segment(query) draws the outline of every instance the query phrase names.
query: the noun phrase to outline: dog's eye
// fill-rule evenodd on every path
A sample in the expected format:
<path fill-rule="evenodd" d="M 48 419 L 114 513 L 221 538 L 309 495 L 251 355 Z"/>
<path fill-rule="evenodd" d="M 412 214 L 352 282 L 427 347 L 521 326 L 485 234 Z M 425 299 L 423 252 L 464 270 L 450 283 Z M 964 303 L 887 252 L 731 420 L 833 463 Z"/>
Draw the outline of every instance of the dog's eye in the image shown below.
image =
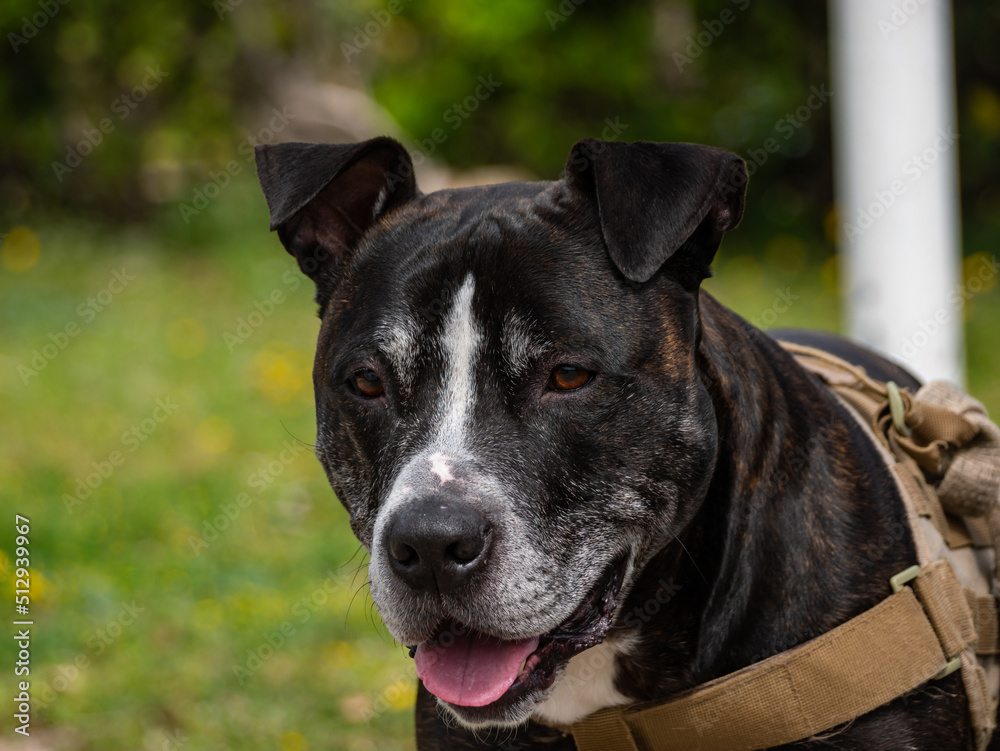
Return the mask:
<path fill-rule="evenodd" d="M 355 372 L 349 379 L 350 384 L 358 395 L 368 398 L 376 398 L 381 396 L 384 392 L 384 388 L 381 379 L 375 371 L 371 369 L 365 369 Z"/>
<path fill-rule="evenodd" d="M 558 366 L 553 370 L 549 380 L 549 387 L 551 390 L 564 391 L 568 391 L 580 388 L 588 383 L 593 376 L 593 372 L 585 369 L 579 366 L 566 364 Z"/>

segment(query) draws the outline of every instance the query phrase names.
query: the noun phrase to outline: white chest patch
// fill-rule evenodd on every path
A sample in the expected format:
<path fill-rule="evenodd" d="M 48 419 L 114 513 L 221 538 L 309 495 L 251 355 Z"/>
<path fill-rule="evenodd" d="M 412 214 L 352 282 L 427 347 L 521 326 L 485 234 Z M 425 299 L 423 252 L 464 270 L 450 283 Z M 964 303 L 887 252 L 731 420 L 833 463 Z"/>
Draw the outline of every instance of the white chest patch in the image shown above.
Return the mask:
<path fill-rule="evenodd" d="M 533 714 L 548 722 L 564 725 L 571 725 L 589 714 L 604 708 L 629 703 L 630 699 L 615 689 L 616 657 L 631 650 L 632 641 L 627 638 L 614 641 L 608 641 L 574 656 L 567 665 L 563 673 L 557 680 L 549 696 L 534 708 Z"/>

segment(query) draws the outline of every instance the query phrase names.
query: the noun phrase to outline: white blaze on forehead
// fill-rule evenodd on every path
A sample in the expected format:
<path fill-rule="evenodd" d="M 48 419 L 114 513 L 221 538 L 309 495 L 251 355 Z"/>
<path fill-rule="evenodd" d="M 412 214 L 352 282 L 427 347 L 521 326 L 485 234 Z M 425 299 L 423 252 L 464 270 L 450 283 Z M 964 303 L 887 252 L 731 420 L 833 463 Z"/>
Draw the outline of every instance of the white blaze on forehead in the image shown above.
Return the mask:
<path fill-rule="evenodd" d="M 440 452 L 436 452 L 429 457 L 428 460 L 431 466 L 431 472 L 438 476 L 442 485 L 455 479 L 451 473 L 451 469 L 448 463 L 449 457 Z"/>
<path fill-rule="evenodd" d="M 444 358 L 443 389 L 440 405 L 441 421 L 435 443 L 460 451 L 464 448 L 467 423 L 472 411 L 475 395 L 475 368 L 478 357 L 482 336 L 475 323 L 472 307 L 474 283 L 470 273 L 454 297 L 454 301 L 445 321 L 440 344 Z"/>
<path fill-rule="evenodd" d="M 474 373 L 483 336 L 475 324 L 472 307 L 474 284 L 470 274 L 457 292 L 447 313 L 437 345 L 443 361 L 439 401 L 433 413 L 429 441 L 408 458 L 394 482 L 376 520 L 373 546 L 377 552 L 373 553 L 369 571 L 374 581 L 392 577 L 382 569 L 384 565 L 381 543 L 386 533 L 386 526 L 399 508 L 418 496 L 455 479 L 454 472 L 455 465 L 468 458 L 467 432 L 475 397 Z M 408 372 L 414 372 L 415 342 L 406 353 L 407 327 L 386 323 L 385 334 L 395 331 L 396 355 L 410 363 Z M 388 347 L 388 336 L 384 334 L 381 347 Z"/>

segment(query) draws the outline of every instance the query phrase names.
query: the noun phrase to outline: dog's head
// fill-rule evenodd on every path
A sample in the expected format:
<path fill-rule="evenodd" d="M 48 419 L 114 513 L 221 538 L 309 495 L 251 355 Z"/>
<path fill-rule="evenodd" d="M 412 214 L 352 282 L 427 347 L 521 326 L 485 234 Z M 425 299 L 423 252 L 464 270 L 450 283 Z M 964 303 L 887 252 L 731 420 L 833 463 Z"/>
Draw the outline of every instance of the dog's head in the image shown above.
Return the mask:
<path fill-rule="evenodd" d="M 418 672 L 427 687 L 460 722 L 471 727 L 519 724 L 547 694 L 569 657 L 602 641 L 615 618 L 614 607 L 647 560 L 691 518 L 707 490 L 718 451 L 713 407 L 697 365 L 698 291 L 724 232 L 740 221 L 746 168 L 737 156 L 698 145 L 580 141 L 571 152 L 563 180 L 420 193 L 407 152 L 390 138 L 349 145 L 289 144 L 257 147 L 258 172 L 280 240 L 316 284 L 322 322 L 314 368 L 318 431 L 317 454 L 368 553 L 372 598 L 393 637 L 415 649 Z"/>

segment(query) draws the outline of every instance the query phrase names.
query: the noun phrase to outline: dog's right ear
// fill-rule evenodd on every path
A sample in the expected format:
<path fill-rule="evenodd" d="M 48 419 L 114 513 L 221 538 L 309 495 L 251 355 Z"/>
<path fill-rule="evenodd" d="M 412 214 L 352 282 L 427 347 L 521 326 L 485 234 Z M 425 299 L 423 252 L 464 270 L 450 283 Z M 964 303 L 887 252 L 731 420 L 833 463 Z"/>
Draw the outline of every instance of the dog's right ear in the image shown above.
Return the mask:
<path fill-rule="evenodd" d="M 317 284 L 317 299 L 322 308 L 335 283 L 341 263 L 377 219 L 418 194 L 410 156 L 401 144 L 389 137 L 380 137 L 360 143 L 339 145 L 331 144 L 289 143 L 257 146 L 255 150 L 258 175 L 271 216 L 270 229 L 276 230 L 283 245 L 297 259 L 300 269 Z"/>
<path fill-rule="evenodd" d="M 613 262 L 626 279 L 637 284 L 645 283 L 670 260 L 675 276 L 689 289 L 695 289 L 710 273 L 710 266 L 724 233 L 738 224 L 742 215 L 747 174 L 743 160 L 736 155 L 706 146 L 685 143 L 615 142 L 583 139 L 574 146 L 566 166 L 566 182 L 596 204 L 606 247 Z"/>

